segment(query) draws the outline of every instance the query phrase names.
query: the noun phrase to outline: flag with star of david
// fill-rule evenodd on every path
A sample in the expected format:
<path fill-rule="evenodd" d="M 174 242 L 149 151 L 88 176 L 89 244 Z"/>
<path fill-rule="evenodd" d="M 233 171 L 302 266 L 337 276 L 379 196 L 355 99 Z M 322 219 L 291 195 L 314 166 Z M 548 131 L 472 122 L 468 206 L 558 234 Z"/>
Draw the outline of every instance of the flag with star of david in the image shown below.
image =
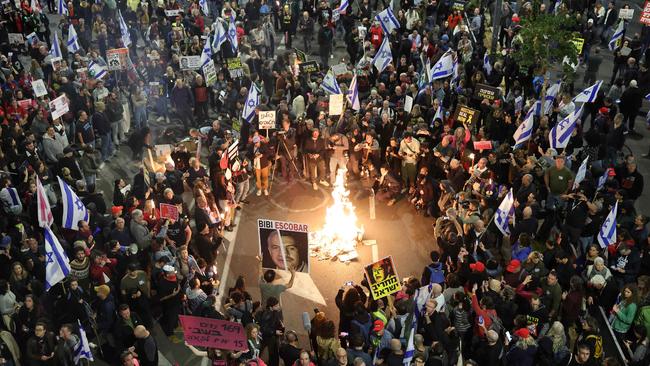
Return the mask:
<path fill-rule="evenodd" d="M 69 275 L 71 269 L 69 264 L 69 260 L 57 238 L 56 237 L 49 227 L 44 227 L 46 263 L 46 277 L 45 288 L 48 290 Z"/>
<path fill-rule="evenodd" d="M 249 93 L 242 111 L 242 118 L 246 120 L 249 124 L 255 115 L 255 110 L 259 104 L 259 93 L 254 83 L 250 87 Z"/>
<path fill-rule="evenodd" d="M 228 30 L 226 34 L 227 39 L 228 39 L 231 44 L 233 52 L 237 52 L 238 48 L 238 44 L 237 31 L 235 24 L 235 22 L 233 18 L 231 18 L 229 24 Z"/>
<path fill-rule="evenodd" d="M 390 44 L 388 40 L 388 37 L 384 37 L 381 45 L 374 57 L 372 63 L 377 69 L 379 73 L 383 72 L 386 67 L 391 63 L 393 58 L 392 56 L 392 52 L 390 48 Z"/>
<path fill-rule="evenodd" d="M 389 36 L 394 29 L 400 29 L 400 24 L 390 7 L 388 7 L 381 12 L 376 15 L 375 19 L 379 22 L 382 29 L 385 37 Z"/>
<path fill-rule="evenodd" d="M 81 220 L 88 221 L 89 217 L 88 211 L 84 204 L 67 183 L 57 176 L 57 177 L 61 191 L 61 198 L 63 209 L 62 227 L 68 229 L 78 231 L 78 222 Z"/>

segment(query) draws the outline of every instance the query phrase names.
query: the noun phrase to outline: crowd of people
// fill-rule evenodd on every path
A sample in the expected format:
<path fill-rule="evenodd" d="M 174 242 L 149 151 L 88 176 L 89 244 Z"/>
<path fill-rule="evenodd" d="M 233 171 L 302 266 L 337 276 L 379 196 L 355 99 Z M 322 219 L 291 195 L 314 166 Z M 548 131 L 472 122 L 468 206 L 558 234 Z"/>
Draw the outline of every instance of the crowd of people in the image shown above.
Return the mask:
<path fill-rule="evenodd" d="M 625 20 L 626 34 L 609 52 L 608 45 L 621 23 L 615 2 L 459 2 L 431 0 L 390 2 L 264 1 L 53 1 L 24 0 L 2 4 L 0 31 L 1 202 L 0 236 L 0 365 L 76 365 L 93 356 L 111 364 L 150 366 L 160 364 L 158 344 L 153 334 L 158 324 L 171 343 L 183 343 L 179 314 L 237 321 L 247 328 L 247 348 L 239 351 L 187 348 L 213 364 L 288 366 L 453 365 L 620 365 L 622 356 L 630 366 L 650 364 L 650 243 L 646 217 L 634 207 L 644 190 L 644 178 L 624 141 L 640 137 L 634 126 L 650 88 L 650 27 Z M 296 267 L 287 283 L 274 270 L 234 268 L 241 275 L 227 293 L 219 294 L 218 252 L 226 232 L 235 230 L 237 213 L 257 196 L 273 194 L 271 182 L 307 181 L 314 190 L 328 190 L 342 168 L 356 197 L 372 192 L 385 205 L 412 205 L 415 212 L 432 219 L 431 260 L 420 275 L 403 278 L 401 292 L 373 300 L 366 279 L 341 288 L 335 298 L 340 317 L 315 310 L 308 342 L 284 326 L 283 311 L 280 297 L 294 282 Z M 551 70 L 519 67 L 515 59 L 523 41 L 521 31 L 542 12 L 569 19 L 567 29 L 583 40 L 577 72 L 585 72 L 582 86 L 572 73 L 564 74 L 552 96 Z M 52 252 L 46 249 L 41 219 L 39 191 L 49 199 L 55 224 L 52 228 L 68 259 L 70 270 L 63 280 L 51 283 Z M 128 147 L 141 170 L 133 177 L 117 177 L 111 199 L 96 188 L 107 164 L 126 165 L 118 151 Z M 64 226 L 60 181 L 71 187 L 89 213 L 88 218 Z M 591 86 L 602 73 L 605 52 L 615 56 L 611 73 L 589 101 L 574 99 L 574 88 Z M 567 119 L 579 120 L 564 148 L 553 148 L 553 128 Z M 439 79 L 426 69 L 452 56 L 454 71 Z M 275 128 L 260 131 L 259 112 L 276 111 Z M 330 94 L 347 94 L 340 114 L 330 115 Z M 600 232 L 614 206 L 616 237 Z M 318 54 L 319 72 L 300 69 L 310 54 Z M 154 146 L 166 137 L 177 143 L 167 156 Z M 261 298 L 254 298 L 246 289 L 245 278 L 259 283 Z M 500 216 L 498 207 L 512 194 L 513 212 Z M 531 117 L 533 127 L 523 144 L 519 130 Z M 477 97 L 478 88 L 497 90 L 492 98 Z M 201 56 L 201 67 L 188 67 L 188 56 Z M 460 107 L 475 111 L 475 118 L 459 118 Z M 61 115 L 56 100 L 62 96 L 67 111 Z M 389 58 L 379 71 L 376 55 Z M 162 215 L 160 203 L 178 213 Z M 115 60 L 113 49 L 128 49 Z M 612 344 L 605 335 L 610 328 L 615 336 Z"/>

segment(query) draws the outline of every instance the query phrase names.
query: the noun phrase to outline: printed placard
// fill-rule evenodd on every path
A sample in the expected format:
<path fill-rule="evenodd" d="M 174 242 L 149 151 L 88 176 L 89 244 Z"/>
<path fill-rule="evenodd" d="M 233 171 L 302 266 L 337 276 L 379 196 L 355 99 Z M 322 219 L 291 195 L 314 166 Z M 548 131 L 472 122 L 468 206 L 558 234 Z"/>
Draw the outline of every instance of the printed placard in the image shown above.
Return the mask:
<path fill-rule="evenodd" d="M 585 41 L 584 38 L 581 38 L 577 37 L 572 39 L 572 43 L 573 43 L 576 49 L 577 54 L 580 55 L 582 52 L 584 45 Z"/>
<path fill-rule="evenodd" d="M 259 129 L 274 129 L 276 126 L 276 111 L 260 111 L 258 117 L 259 122 L 258 125 L 259 125 Z"/>
<path fill-rule="evenodd" d="M 23 34 L 19 33 L 8 33 L 8 40 L 9 44 L 14 45 L 20 45 L 24 44 L 24 39 Z"/>
<path fill-rule="evenodd" d="M 180 56 L 179 61 L 181 70 L 185 71 L 192 70 L 198 70 L 201 66 L 200 56 Z"/>
<path fill-rule="evenodd" d="M 179 217 L 179 214 L 178 207 L 172 204 L 170 204 L 160 203 L 160 212 L 161 218 L 166 219 L 170 219 L 174 221 L 178 221 Z"/>
<path fill-rule="evenodd" d="M 341 64 L 333 65 L 331 68 L 335 76 L 339 76 L 345 74 L 349 72 L 345 63 L 339 63 Z"/>
<path fill-rule="evenodd" d="M 243 325 L 239 323 L 222 320 L 184 315 L 179 315 L 179 319 L 183 328 L 185 342 L 191 345 L 216 349 L 239 351 L 247 349 L 246 331 Z"/>
<path fill-rule="evenodd" d="M 464 105 L 460 105 L 455 109 L 454 119 L 459 122 L 464 123 L 468 125 L 471 125 L 477 122 L 480 112 L 481 111 L 468 107 Z"/>
<path fill-rule="evenodd" d="M 646 0 L 642 11 L 639 20 L 639 22 L 647 25 L 650 25 L 650 0 Z"/>
<path fill-rule="evenodd" d="M 241 60 L 238 56 L 233 58 L 228 58 L 226 61 L 226 67 L 228 70 L 232 78 L 243 76 L 243 68 Z"/>
<path fill-rule="evenodd" d="M 54 99 L 48 103 L 51 115 L 53 120 L 59 118 L 63 115 L 69 111 L 69 107 L 68 100 L 65 94 L 64 94 Z"/>
<path fill-rule="evenodd" d="M 209 86 L 213 85 L 216 82 L 217 78 L 217 74 L 215 66 L 213 60 L 209 60 L 202 68 L 206 85 Z"/>
<path fill-rule="evenodd" d="M 128 48 L 120 48 L 116 49 L 111 49 L 106 51 L 108 71 L 112 71 L 122 70 L 126 69 L 128 62 L 128 55 L 129 51 Z"/>
<path fill-rule="evenodd" d="M 184 12 L 183 11 L 182 9 L 171 9 L 169 10 L 165 10 L 165 15 L 168 17 L 175 17 L 180 15 Z"/>
<path fill-rule="evenodd" d="M 620 9 L 619 12 L 619 17 L 620 19 L 631 20 L 634 16 L 634 9 Z"/>
<path fill-rule="evenodd" d="M 332 116 L 340 115 L 342 114 L 343 106 L 343 98 L 344 98 L 343 94 L 330 94 L 329 97 L 329 115 Z"/>
<path fill-rule="evenodd" d="M 22 108 L 27 110 L 28 109 L 32 106 L 32 99 L 25 99 L 17 101 L 17 104 Z"/>
<path fill-rule="evenodd" d="M 412 109 L 414 99 L 410 95 L 406 95 L 405 97 L 404 110 L 406 113 L 410 113 Z"/>
<path fill-rule="evenodd" d="M 475 99 L 481 100 L 486 99 L 491 102 L 498 98 L 500 94 L 500 90 L 497 88 L 489 85 L 483 84 L 477 84 L 474 95 Z"/>
<path fill-rule="evenodd" d="M 318 61 L 307 61 L 299 64 L 299 69 L 301 74 L 309 74 L 319 72 L 319 66 L 317 62 Z"/>
<path fill-rule="evenodd" d="M 47 89 L 43 80 L 39 79 L 32 82 L 32 88 L 36 97 L 40 97 L 48 94 Z"/>
<path fill-rule="evenodd" d="M 307 224 L 280 221 L 265 219 L 258 219 L 259 248 L 262 260 L 262 268 L 289 270 L 291 268 L 298 272 L 309 273 L 308 235 L 309 231 Z"/>
<path fill-rule="evenodd" d="M 373 299 L 377 300 L 388 296 L 401 290 L 401 284 L 391 255 L 378 261 L 365 266 L 364 270 L 371 292 Z"/>
<path fill-rule="evenodd" d="M 493 146 L 492 145 L 492 141 L 488 140 L 486 141 L 474 141 L 473 144 L 474 150 L 492 150 Z"/>

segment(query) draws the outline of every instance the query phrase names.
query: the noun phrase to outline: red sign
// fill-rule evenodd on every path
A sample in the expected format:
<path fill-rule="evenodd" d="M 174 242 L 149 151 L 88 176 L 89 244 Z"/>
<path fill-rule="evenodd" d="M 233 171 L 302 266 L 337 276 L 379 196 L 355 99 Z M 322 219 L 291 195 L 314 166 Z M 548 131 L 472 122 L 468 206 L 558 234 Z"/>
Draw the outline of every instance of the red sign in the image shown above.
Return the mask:
<path fill-rule="evenodd" d="M 650 0 L 646 0 L 642 11 L 640 17 L 639 22 L 648 25 L 650 25 Z"/>
<path fill-rule="evenodd" d="M 248 349 L 247 345 L 246 332 L 244 326 L 240 323 L 200 317 L 179 315 L 180 321 L 184 331 L 184 338 L 187 343 L 194 346 L 207 347 L 218 349 L 240 351 Z"/>
<path fill-rule="evenodd" d="M 160 210 L 161 218 L 166 219 L 170 219 L 178 222 L 179 216 L 178 208 L 174 205 L 161 203 L 160 206 Z"/>
<path fill-rule="evenodd" d="M 490 150 L 493 148 L 492 145 L 492 141 L 488 141 L 490 140 L 486 141 L 475 141 L 473 142 L 474 150 Z"/>
<path fill-rule="evenodd" d="M 32 106 L 32 100 L 30 99 L 23 99 L 25 100 L 20 100 L 17 102 L 19 106 L 25 109 L 27 109 Z"/>

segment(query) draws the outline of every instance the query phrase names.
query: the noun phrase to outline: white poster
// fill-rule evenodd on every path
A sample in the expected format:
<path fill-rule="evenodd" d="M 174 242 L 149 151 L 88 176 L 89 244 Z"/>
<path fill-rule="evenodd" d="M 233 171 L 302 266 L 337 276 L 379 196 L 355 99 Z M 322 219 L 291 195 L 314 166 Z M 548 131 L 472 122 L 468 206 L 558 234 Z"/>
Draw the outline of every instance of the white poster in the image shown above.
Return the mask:
<path fill-rule="evenodd" d="M 168 17 L 175 17 L 179 15 L 184 11 L 180 9 L 174 9 L 172 10 L 165 10 L 165 15 Z"/>
<path fill-rule="evenodd" d="M 408 113 L 410 113 L 412 109 L 413 103 L 413 99 L 411 96 L 407 95 L 405 97 L 404 111 Z"/>
<path fill-rule="evenodd" d="M 633 18 L 634 14 L 634 9 L 620 9 L 619 12 L 619 18 L 622 19 L 629 20 Z"/>
<path fill-rule="evenodd" d="M 200 56 L 181 56 L 180 59 L 180 66 L 181 70 L 185 71 L 190 70 L 197 70 L 201 68 Z"/>
<path fill-rule="evenodd" d="M 9 44 L 19 45 L 24 44 L 24 39 L 22 34 L 20 33 L 8 33 L 8 40 Z"/>
<path fill-rule="evenodd" d="M 39 79 L 32 82 L 32 86 L 34 93 L 36 97 L 40 97 L 46 95 L 47 95 L 47 90 L 43 80 Z"/>
<path fill-rule="evenodd" d="M 332 70 L 336 77 L 337 76 L 342 75 L 348 73 L 348 71 L 347 67 L 345 63 L 339 63 L 341 64 L 334 65 L 332 66 Z"/>
<path fill-rule="evenodd" d="M 329 115 L 331 116 L 340 115 L 342 114 L 343 104 L 343 94 L 333 94 L 329 95 Z"/>
<path fill-rule="evenodd" d="M 216 82 L 217 78 L 217 74 L 213 59 L 211 60 L 203 66 L 202 69 L 206 85 L 210 86 Z"/>
<path fill-rule="evenodd" d="M 49 107 L 51 115 L 53 120 L 59 118 L 63 115 L 69 111 L 68 99 L 65 94 L 64 94 L 49 102 Z"/>
<path fill-rule="evenodd" d="M 260 111 L 259 114 L 259 129 L 274 129 L 276 126 L 276 111 Z"/>

